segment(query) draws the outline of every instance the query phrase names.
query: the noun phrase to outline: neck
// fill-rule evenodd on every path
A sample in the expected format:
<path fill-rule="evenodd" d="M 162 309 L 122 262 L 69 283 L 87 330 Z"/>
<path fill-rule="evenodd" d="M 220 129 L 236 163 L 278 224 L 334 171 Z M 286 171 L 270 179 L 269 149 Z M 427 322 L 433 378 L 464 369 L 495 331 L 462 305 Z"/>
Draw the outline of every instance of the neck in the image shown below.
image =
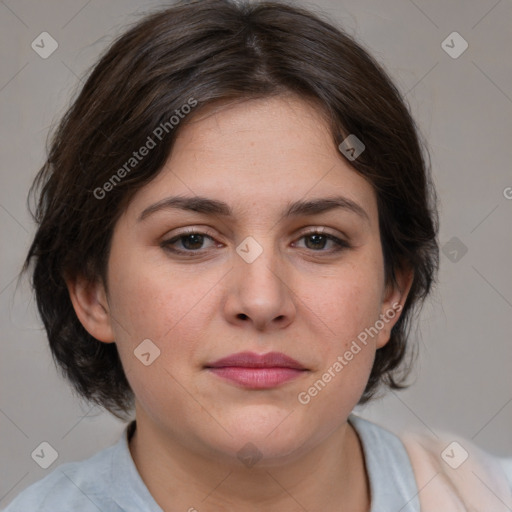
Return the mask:
<path fill-rule="evenodd" d="M 140 475 L 152 495 L 164 512 L 179 510 L 206 512 L 219 512 L 236 510 L 240 512 L 255 512 L 263 509 L 269 512 L 281 512 L 311 510 L 365 512 L 370 511 L 370 492 L 361 444 L 353 427 L 347 422 L 340 427 L 318 445 L 294 460 L 283 465 L 243 467 L 238 460 L 221 460 L 217 457 L 195 453 L 183 446 L 168 432 L 164 432 L 146 418 L 141 422 L 137 413 L 137 427 L 129 443 L 131 454 Z"/>

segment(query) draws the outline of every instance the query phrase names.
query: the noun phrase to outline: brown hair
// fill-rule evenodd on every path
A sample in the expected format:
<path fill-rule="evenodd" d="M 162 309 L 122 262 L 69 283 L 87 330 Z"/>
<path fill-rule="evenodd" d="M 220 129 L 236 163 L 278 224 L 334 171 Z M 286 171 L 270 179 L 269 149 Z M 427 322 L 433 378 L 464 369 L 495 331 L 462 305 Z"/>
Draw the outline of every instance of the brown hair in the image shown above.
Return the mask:
<path fill-rule="evenodd" d="M 400 365 L 405 355 L 411 317 L 431 289 L 438 268 L 437 217 L 435 193 L 414 122 L 397 89 L 377 62 L 353 39 L 315 13 L 281 2 L 242 3 L 229 0 L 184 1 L 149 15 L 119 37 L 101 57 L 53 135 L 46 162 L 40 170 L 30 191 L 39 193 L 35 218 L 39 226 L 25 262 L 25 271 L 34 259 L 32 282 L 54 359 L 80 395 L 123 419 L 131 413 L 134 397 L 122 367 L 115 343 L 107 344 L 94 339 L 81 325 L 71 303 L 64 277 L 81 275 L 91 280 L 102 279 L 106 287 L 106 272 L 113 227 L 135 192 L 156 177 L 169 155 L 178 131 L 203 107 L 216 102 L 262 98 L 290 92 L 317 103 L 329 124 L 334 144 L 338 145 L 351 133 L 365 144 L 365 151 L 350 165 L 373 185 L 377 195 L 381 237 L 387 282 L 395 281 L 395 271 L 406 266 L 414 270 L 414 280 L 402 314 L 392 330 L 390 341 L 377 352 L 371 374 L 360 404 L 370 399 L 381 383 L 396 389 L 403 386 L 409 365 Z M 134 151 L 149 143 L 148 136 L 157 144 L 140 160 L 134 158 Z M 184 104 L 192 108 L 190 115 L 185 115 Z"/>

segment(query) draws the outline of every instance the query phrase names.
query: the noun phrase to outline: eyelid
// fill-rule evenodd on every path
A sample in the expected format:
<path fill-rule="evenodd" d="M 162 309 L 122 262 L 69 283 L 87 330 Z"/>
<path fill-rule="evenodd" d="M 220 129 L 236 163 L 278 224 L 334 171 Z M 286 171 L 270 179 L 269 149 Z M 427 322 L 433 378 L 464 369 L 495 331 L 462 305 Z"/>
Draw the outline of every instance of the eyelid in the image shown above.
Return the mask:
<path fill-rule="evenodd" d="M 324 226 L 307 226 L 305 227 L 300 229 L 297 236 L 302 236 L 305 234 L 312 233 L 310 232 L 322 233 L 322 234 L 328 229 Z"/>
<path fill-rule="evenodd" d="M 338 230 L 336 231 L 332 230 L 324 226 L 316 226 L 308 226 L 300 230 L 296 236 L 297 237 L 301 237 L 306 235 L 315 234 L 315 233 L 319 234 L 332 236 L 343 240 L 344 242 L 348 243 L 349 237 L 343 232 Z"/>
<path fill-rule="evenodd" d="M 173 232 L 171 236 L 167 234 L 163 237 L 167 241 L 174 239 L 178 237 L 183 236 L 190 234 L 196 234 L 207 235 L 212 238 L 216 239 L 218 235 L 208 228 L 209 227 L 186 227 L 176 232 Z"/>
<path fill-rule="evenodd" d="M 213 234 L 209 227 L 189 227 L 189 226 L 182 229 L 179 234 L 195 233 L 199 232 L 210 235 L 214 235 Z"/>

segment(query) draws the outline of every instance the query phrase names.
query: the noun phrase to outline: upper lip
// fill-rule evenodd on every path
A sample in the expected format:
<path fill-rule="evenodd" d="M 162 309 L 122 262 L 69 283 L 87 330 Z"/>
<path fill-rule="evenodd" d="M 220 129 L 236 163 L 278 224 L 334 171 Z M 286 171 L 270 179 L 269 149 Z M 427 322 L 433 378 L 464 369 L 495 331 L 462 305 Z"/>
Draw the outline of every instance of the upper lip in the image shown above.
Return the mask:
<path fill-rule="evenodd" d="M 264 354 L 259 354 L 251 352 L 240 352 L 220 359 L 206 365 L 207 368 L 237 367 L 266 368 L 281 367 L 305 370 L 306 368 L 297 361 L 282 353 L 276 352 L 271 352 Z"/>

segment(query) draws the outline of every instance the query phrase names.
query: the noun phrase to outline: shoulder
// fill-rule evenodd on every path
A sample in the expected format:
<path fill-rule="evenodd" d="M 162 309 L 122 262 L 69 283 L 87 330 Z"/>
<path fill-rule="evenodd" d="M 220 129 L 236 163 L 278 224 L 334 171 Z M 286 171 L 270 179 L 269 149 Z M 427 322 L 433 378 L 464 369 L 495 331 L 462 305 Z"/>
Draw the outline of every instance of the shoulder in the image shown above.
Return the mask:
<path fill-rule="evenodd" d="M 473 512 L 510 512 L 512 508 L 512 457 L 498 457 L 487 452 L 468 440 L 448 432 L 441 432 L 437 437 L 410 431 L 396 434 L 379 425 L 351 414 L 350 420 L 361 438 L 370 477 L 372 472 L 378 486 L 382 480 L 387 488 L 393 481 L 397 481 L 397 488 L 407 488 L 410 496 L 413 489 L 420 502 L 411 509 L 426 512 L 438 512 L 443 509 L 452 512 L 465 512 L 469 509 Z"/>
<path fill-rule="evenodd" d="M 400 436 L 408 453 L 420 491 L 421 510 L 427 512 L 441 510 L 450 504 L 449 510 L 463 510 L 509 512 L 512 506 L 512 458 L 500 458 L 485 451 L 471 441 L 444 431 L 438 438 L 409 432 Z"/>
<path fill-rule="evenodd" d="M 419 512 L 418 489 L 409 457 L 403 443 L 398 436 L 379 425 L 352 414 L 348 420 L 357 432 L 362 445 L 372 498 L 373 510 L 400 510 L 404 512 Z"/>
<path fill-rule="evenodd" d="M 110 485 L 111 475 L 112 457 L 118 445 L 113 445 L 97 453 L 86 460 L 61 464 L 44 478 L 34 483 L 21 492 L 2 512 L 68 512 L 72 510 L 79 510 L 83 512 L 97 512 L 101 510 L 105 512 L 116 512 L 121 510 L 115 503 L 109 502 L 108 491 Z"/>
<path fill-rule="evenodd" d="M 408 454 L 402 441 L 398 436 L 385 428 L 377 424 L 357 416 L 351 414 L 350 421 L 356 430 L 362 443 L 363 448 L 368 465 L 372 466 L 388 479 L 392 475 L 399 480 L 403 480 L 406 475 L 412 475 L 412 468 Z"/>

